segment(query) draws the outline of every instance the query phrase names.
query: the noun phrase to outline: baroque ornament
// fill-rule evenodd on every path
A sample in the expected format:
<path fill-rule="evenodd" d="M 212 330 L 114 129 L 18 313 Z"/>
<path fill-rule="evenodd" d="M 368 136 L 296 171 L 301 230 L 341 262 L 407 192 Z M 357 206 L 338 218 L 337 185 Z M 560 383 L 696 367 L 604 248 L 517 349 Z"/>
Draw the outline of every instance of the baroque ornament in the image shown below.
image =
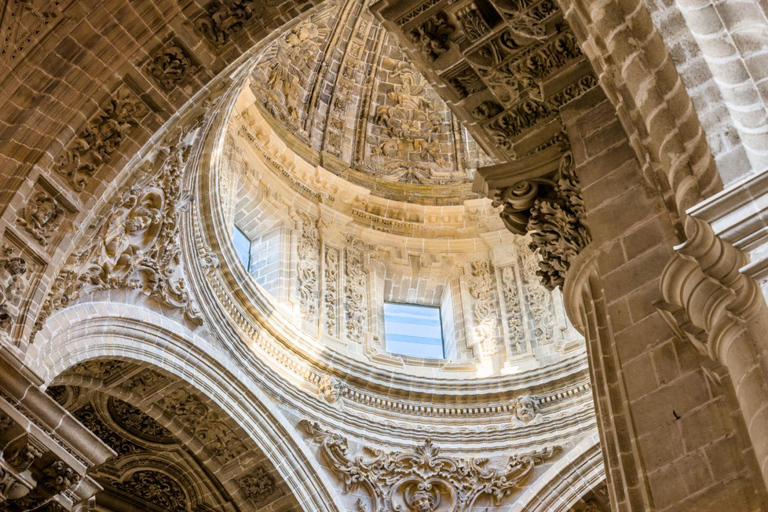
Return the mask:
<path fill-rule="evenodd" d="M 337 334 L 338 297 L 339 295 L 339 269 L 340 251 L 332 247 L 326 247 L 324 266 L 324 317 L 326 332 L 334 336 Z"/>
<path fill-rule="evenodd" d="M 145 499 L 151 503 L 171 512 L 187 512 L 187 497 L 182 487 L 176 480 L 165 474 L 157 471 L 144 470 L 134 472 L 125 482 L 115 482 L 115 487 L 126 492 L 127 494 Z"/>
<path fill-rule="evenodd" d="M 484 356 L 489 356 L 497 353 L 497 318 L 495 305 L 494 282 L 492 274 L 493 270 L 490 261 L 476 261 L 471 264 L 471 278 L 469 284 L 469 292 L 474 300 L 473 310 L 475 325 L 474 330 L 475 340 L 479 345 Z"/>
<path fill-rule="evenodd" d="M 504 299 L 504 303 L 507 309 L 507 322 L 510 340 L 515 355 L 520 355 L 527 352 L 524 327 L 523 326 L 524 320 L 522 306 L 520 301 L 516 274 L 514 265 L 501 268 L 502 291 Z"/>
<path fill-rule="evenodd" d="M 67 147 L 57 160 L 53 169 L 66 178 L 73 189 L 78 192 L 82 191 L 88 183 L 88 178 L 93 176 L 102 165 L 107 164 L 134 127 L 150 112 L 145 104 L 127 87 L 120 87 L 102 108 L 102 112 L 92 119 Z"/>
<path fill-rule="evenodd" d="M 263 467 L 259 467 L 248 475 L 236 479 L 238 484 L 246 498 L 256 503 L 262 502 L 277 490 L 275 479 Z"/>
<path fill-rule="evenodd" d="M 298 286 L 301 315 L 304 320 L 311 321 L 317 317 L 319 250 L 320 246 L 318 225 L 317 221 L 302 212 L 298 212 L 297 215 L 300 221 L 300 236 L 297 250 L 298 254 L 297 270 L 298 276 Z"/>
<path fill-rule="evenodd" d="M 214 2 L 208 9 L 207 13 L 197 19 L 196 25 L 209 41 L 216 47 L 222 47 L 232 40 L 245 26 L 255 16 L 261 13 L 262 3 L 254 0 L 223 0 Z"/>
<path fill-rule="evenodd" d="M 421 24 L 411 32 L 410 37 L 412 43 L 420 48 L 422 52 L 430 61 L 434 61 L 441 55 L 450 49 L 449 39 L 455 31 L 455 28 L 444 12 L 440 12 L 435 15 Z"/>
<path fill-rule="evenodd" d="M 321 446 L 320 451 L 332 470 L 342 481 L 345 493 L 362 488 L 369 493 L 373 503 L 373 512 L 444 512 L 469 512 L 482 497 L 490 497 L 495 506 L 500 506 L 505 497 L 520 489 L 532 473 L 535 467 L 552 457 L 559 447 L 553 446 L 535 452 L 511 456 L 503 467 L 491 468 L 487 459 L 464 459 L 440 454 L 440 449 L 427 440 L 412 451 L 388 453 L 376 447 L 365 450 L 373 456 L 350 453 L 347 439 L 306 420 L 302 420 L 299 425 Z"/>
<path fill-rule="evenodd" d="M 364 266 L 364 243 L 359 239 L 351 236 L 348 237 L 345 251 L 346 267 L 345 304 L 346 321 L 345 325 L 347 337 L 350 341 L 357 343 L 363 342 L 367 324 L 366 315 L 366 298 L 367 278 Z"/>
<path fill-rule="evenodd" d="M 183 86 L 191 76 L 198 69 L 193 64 L 190 58 L 182 47 L 172 43 L 167 46 L 159 48 L 152 56 L 145 66 L 146 71 L 158 84 L 164 91 L 169 92 L 178 86 Z"/>
<path fill-rule="evenodd" d="M 43 305 L 36 327 L 41 328 L 44 321 L 53 311 L 63 308 L 83 295 L 101 290 L 122 289 L 138 290 L 167 306 L 178 309 L 191 321 L 197 325 L 201 324 L 201 316 L 187 290 L 181 267 L 180 226 L 182 215 L 195 197 L 182 190 L 182 178 L 188 155 L 189 147 L 180 136 L 178 141 L 168 143 L 151 163 L 144 165 L 140 170 L 138 179 L 115 199 L 93 229 L 91 237 L 70 259 L 55 279 L 51 291 Z"/>
<path fill-rule="evenodd" d="M 17 321 L 22 300 L 28 287 L 28 265 L 25 259 L 20 256 L 14 256 L 14 250 L 4 244 L 0 249 L 0 330 L 7 334 Z"/>
<path fill-rule="evenodd" d="M 32 195 L 23 209 L 21 210 L 20 215 L 16 222 L 23 227 L 43 246 L 47 246 L 54 232 L 57 230 L 64 218 L 64 211 L 61 207 L 56 199 L 51 196 L 47 191 L 39 190 Z"/>
<path fill-rule="evenodd" d="M 425 97 L 427 83 L 409 63 L 400 60 L 391 78 L 399 78 L 403 85 L 396 85 L 393 91 L 388 93 L 387 98 L 395 105 L 382 105 L 376 108 L 375 122 L 384 127 L 389 138 L 373 149 L 373 155 L 388 155 L 392 152 L 407 159 L 410 154 L 418 154 L 422 160 L 432 160 L 439 166 L 445 166 L 445 160 L 440 152 L 439 140 L 434 140 L 433 135 L 440 133 L 443 121 L 434 102 Z"/>

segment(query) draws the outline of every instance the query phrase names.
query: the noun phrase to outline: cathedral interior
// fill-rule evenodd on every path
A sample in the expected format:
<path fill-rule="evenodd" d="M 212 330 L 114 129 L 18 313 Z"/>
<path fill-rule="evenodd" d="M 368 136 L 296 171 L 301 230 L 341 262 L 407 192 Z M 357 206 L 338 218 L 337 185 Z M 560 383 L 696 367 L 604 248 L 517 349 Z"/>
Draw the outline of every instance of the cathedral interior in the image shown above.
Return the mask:
<path fill-rule="evenodd" d="M 762 0 L 0 0 L 0 512 L 629 512 L 768 512 L 768 6 Z"/>

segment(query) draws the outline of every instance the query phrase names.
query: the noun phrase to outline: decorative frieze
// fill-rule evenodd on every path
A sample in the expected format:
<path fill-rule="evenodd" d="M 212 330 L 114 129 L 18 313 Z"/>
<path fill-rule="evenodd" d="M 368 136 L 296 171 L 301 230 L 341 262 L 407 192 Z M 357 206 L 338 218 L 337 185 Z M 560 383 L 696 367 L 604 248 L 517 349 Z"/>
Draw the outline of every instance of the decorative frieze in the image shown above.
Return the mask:
<path fill-rule="evenodd" d="M 369 496 L 374 512 L 384 512 L 394 510 L 405 510 L 417 512 L 434 512 L 440 510 L 449 510 L 453 512 L 469 512 L 480 496 L 490 495 L 495 507 L 501 506 L 507 496 L 522 489 L 536 467 L 546 462 L 560 449 L 556 445 L 534 452 L 510 456 L 505 464 L 497 468 L 491 467 L 487 459 L 467 459 L 442 455 L 439 448 L 429 440 L 411 450 L 396 452 L 387 452 L 377 447 L 370 447 L 358 453 L 351 453 L 347 439 L 306 420 L 302 420 L 299 426 L 305 430 L 320 447 L 320 452 L 333 473 L 341 479 L 345 492 L 365 491 Z"/>
<path fill-rule="evenodd" d="M 132 473 L 124 482 L 114 482 L 115 487 L 125 492 L 129 495 L 138 497 L 171 512 L 185 512 L 189 510 L 187 503 L 187 496 L 182 487 L 175 479 L 164 473 L 151 470 L 143 470 Z"/>
<path fill-rule="evenodd" d="M 101 167 L 109 162 L 112 156 L 120 147 L 129 134 L 149 112 L 147 106 L 126 86 L 119 88 L 103 106 L 101 112 L 91 119 L 88 123 L 69 144 L 56 161 L 54 170 L 66 178 L 70 186 L 77 192 L 84 190 L 89 180 Z"/>
<path fill-rule="evenodd" d="M 324 282 L 323 311 L 325 330 L 329 335 L 338 336 L 338 324 L 340 292 L 340 274 L 339 270 L 340 262 L 340 250 L 332 247 L 326 247 L 325 251 L 324 266 Z"/>

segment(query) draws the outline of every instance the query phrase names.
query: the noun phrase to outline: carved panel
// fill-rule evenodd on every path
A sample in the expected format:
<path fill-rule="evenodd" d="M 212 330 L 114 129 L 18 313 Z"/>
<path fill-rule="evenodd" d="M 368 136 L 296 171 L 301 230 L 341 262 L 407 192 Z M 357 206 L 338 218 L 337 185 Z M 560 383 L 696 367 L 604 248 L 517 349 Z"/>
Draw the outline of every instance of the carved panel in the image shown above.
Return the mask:
<path fill-rule="evenodd" d="M 81 191 L 88 185 L 88 180 L 105 164 L 109 162 L 112 156 L 120 147 L 131 131 L 150 111 L 143 102 L 127 87 L 122 86 L 114 94 L 102 107 L 101 112 L 92 118 L 60 155 L 54 166 L 55 171 L 66 178 L 73 190 Z"/>
<path fill-rule="evenodd" d="M 318 225 L 317 220 L 302 212 L 298 212 L 297 215 L 300 221 L 300 231 L 297 250 L 298 259 L 297 264 L 298 287 L 301 316 L 305 321 L 312 321 L 317 318 L 318 308 L 319 281 L 318 276 L 319 254 L 320 246 Z"/>
<path fill-rule="evenodd" d="M 244 496 L 248 499 L 257 504 L 262 502 L 277 491 L 275 479 L 263 467 L 259 467 L 250 473 L 236 480 Z"/>
<path fill-rule="evenodd" d="M 489 261 L 476 261 L 471 263 L 471 276 L 469 280 L 468 289 L 473 301 L 474 338 L 484 356 L 490 356 L 498 353 L 497 322 L 496 298 L 493 274 L 494 269 Z"/>
<path fill-rule="evenodd" d="M 79 420 L 84 426 L 90 430 L 106 444 L 116 452 L 118 456 L 127 455 L 145 452 L 146 450 L 120 435 L 109 427 L 98 415 L 90 402 L 73 413 L 73 416 Z"/>
<path fill-rule="evenodd" d="M 218 48 L 222 47 L 228 43 L 252 20 L 262 13 L 265 2 L 253 0 L 216 0 L 209 5 L 206 13 L 196 20 L 195 25 L 214 46 Z"/>
<path fill-rule="evenodd" d="M 183 86 L 187 84 L 192 76 L 198 69 L 187 52 L 178 42 L 170 41 L 165 45 L 156 49 L 144 67 L 145 73 L 149 76 L 166 92 L 171 92 L 177 87 Z"/>
<path fill-rule="evenodd" d="M 332 247 L 326 247 L 325 251 L 324 270 L 324 297 L 323 299 L 325 331 L 332 336 L 338 336 L 338 321 L 340 293 L 339 294 L 340 280 L 339 266 L 340 264 L 340 251 Z"/>
<path fill-rule="evenodd" d="M 16 221 L 18 225 L 22 227 L 39 243 L 44 247 L 49 245 L 51 239 L 61 224 L 65 217 L 65 212 L 58 200 L 45 190 L 37 189 L 32 194 L 23 208 L 22 208 Z"/>
<path fill-rule="evenodd" d="M 0 5 L 0 58 L 7 63 L 12 65 L 20 60 L 21 55 L 30 47 L 40 40 L 43 34 L 57 21 L 61 18 L 61 10 L 68 2 L 61 0 L 8 0 Z"/>
<path fill-rule="evenodd" d="M 363 343 L 367 326 L 366 307 L 367 278 L 364 266 L 364 243 L 357 238 L 349 237 L 346 244 L 345 255 L 346 282 L 345 287 L 345 312 L 346 316 L 345 329 L 347 339 L 356 343 Z"/>
<path fill-rule="evenodd" d="M 3 244 L 0 248 L 0 333 L 5 336 L 10 335 L 12 328 L 18 321 L 23 301 L 29 288 L 30 276 L 33 268 L 26 258 L 8 245 Z"/>
<path fill-rule="evenodd" d="M 170 431 L 165 428 L 156 421 L 129 403 L 111 396 L 107 403 L 107 407 L 110 414 L 115 423 L 130 433 L 144 439 L 158 443 L 172 443 L 177 441 Z"/>

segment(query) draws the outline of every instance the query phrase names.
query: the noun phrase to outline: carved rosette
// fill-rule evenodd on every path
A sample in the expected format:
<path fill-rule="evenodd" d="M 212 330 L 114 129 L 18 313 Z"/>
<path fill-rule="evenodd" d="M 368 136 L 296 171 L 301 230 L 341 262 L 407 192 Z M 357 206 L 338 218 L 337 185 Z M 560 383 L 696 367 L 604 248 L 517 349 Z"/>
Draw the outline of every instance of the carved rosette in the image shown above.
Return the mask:
<path fill-rule="evenodd" d="M 277 491 L 277 486 L 274 478 L 262 467 L 258 467 L 252 472 L 236 480 L 244 496 L 254 503 L 260 503 Z"/>
<path fill-rule="evenodd" d="M 506 497 L 522 488 L 536 466 L 551 458 L 560 447 L 554 446 L 535 452 L 510 456 L 504 466 L 496 468 L 490 467 L 486 459 L 464 459 L 440 454 L 440 449 L 427 440 L 412 450 L 400 452 L 387 452 L 379 448 L 367 448 L 358 453 L 350 453 L 347 439 L 306 420 L 302 420 L 299 426 L 305 430 L 320 447 L 320 452 L 331 470 L 341 479 L 345 492 L 353 492 L 362 489 L 368 493 L 373 503 L 373 512 L 385 512 L 395 510 L 421 512 L 433 512 L 437 510 L 449 510 L 453 512 L 469 512 L 480 496 L 490 496 L 495 506 L 500 506 Z"/>

